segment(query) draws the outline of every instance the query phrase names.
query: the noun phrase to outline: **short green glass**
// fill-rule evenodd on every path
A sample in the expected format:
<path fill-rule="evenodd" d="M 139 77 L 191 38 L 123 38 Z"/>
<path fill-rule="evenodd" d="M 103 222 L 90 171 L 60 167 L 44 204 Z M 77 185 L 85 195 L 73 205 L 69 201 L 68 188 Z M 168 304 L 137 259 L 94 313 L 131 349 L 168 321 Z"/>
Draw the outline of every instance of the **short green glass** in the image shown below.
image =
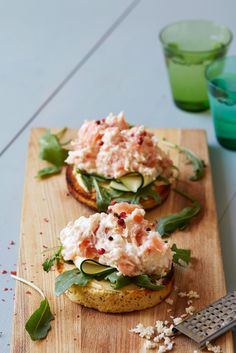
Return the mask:
<path fill-rule="evenodd" d="M 216 136 L 220 144 L 224 147 L 229 149 L 236 150 L 236 56 L 229 56 L 224 59 L 218 60 L 209 65 L 206 69 L 206 78 L 208 82 L 208 90 L 211 109 L 213 117 Z"/>
<path fill-rule="evenodd" d="M 232 39 L 232 32 L 224 26 L 207 20 L 189 20 L 171 24 L 165 27 L 160 33 L 160 40 L 162 44 L 166 61 L 173 98 L 176 105 L 180 108 L 184 110 L 195 112 L 203 111 L 209 108 L 209 103 L 207 91 L 207 83 L 204 75 L 206 66 L 216 59 L 223 58 L 226 54 Z"/>

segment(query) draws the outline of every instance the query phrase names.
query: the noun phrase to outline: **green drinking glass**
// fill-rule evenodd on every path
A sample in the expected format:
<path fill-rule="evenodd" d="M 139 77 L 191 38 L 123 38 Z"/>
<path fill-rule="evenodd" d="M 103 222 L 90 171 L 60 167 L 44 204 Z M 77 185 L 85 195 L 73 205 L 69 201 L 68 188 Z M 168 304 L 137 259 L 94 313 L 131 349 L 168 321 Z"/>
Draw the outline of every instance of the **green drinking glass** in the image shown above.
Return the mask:
<path fill-rule="evenodd" d="M 213 117 L 216 136 L 220 144 L 224 147 L 232 150 L 236 150 L 236 56 L 230 56 L 223 59 L 218 60 L 214 62 L 207 67 L 205 72 L 208 83 L 208 90 L 211 109 Z"/>
<path fill-rule="evenodd" d="M 207 20 L 188 20 L 171 24 L 165 27 L 160 33 L 160 40 L 162 44 L 166 61 L 173 98 L 176 105 L 180 108 L 184 110 L 195 112 L 203 111 L 209 108 L 209 104 L 207 90 L 207 83 L 204 75 L 206 66 L 216 59 L 224 57 L 226 54 L 233 37 L 231 31 L 224 26 Z"/>

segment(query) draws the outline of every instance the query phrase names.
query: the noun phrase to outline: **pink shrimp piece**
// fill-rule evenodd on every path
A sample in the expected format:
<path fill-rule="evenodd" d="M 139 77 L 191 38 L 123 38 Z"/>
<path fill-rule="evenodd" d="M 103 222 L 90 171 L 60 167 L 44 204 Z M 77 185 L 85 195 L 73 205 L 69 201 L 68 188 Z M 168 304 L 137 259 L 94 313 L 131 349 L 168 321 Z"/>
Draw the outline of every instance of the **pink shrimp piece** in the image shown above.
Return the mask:
<path fill-rule="evenodd" d="M 95 247 L 88 238 L 82 241 L 79 246 L 80 253 L 82 257 L 91 258 L 95 258 L 97 255 L 97 251 Z"/>
<path fill-rule="evenodd" d="M 99 124 L 94 120 L 92 121 L 86 121 L 81 127 L 78 131 L 78 139 L 77 141 L 79 144 L 88 145 L 92 148 L 96 146 L 101 141 L 103 129 L 100 128 L 100 124 Z"/>
<path fill-rule="evenodd" d="M 141 207 L 138 205 L 130 204 L 126 202 L 122 202 L 120 203 L 116 203 L 116 204 L 109 207 L 109 211 L 110 209 L 112 213 L 115 214 L 115 213 L 119 215 L 123 212 L 125 212 L 127 214 L 131 214 L 136 208 L 140 209 Z"/>
<path fill-rule="evenodd" d="M 155 252 L 162 252 L 164 249 L 164 245 L 161 240 L 160 240 L 156 237 L 150 237 L 150 243 L 148 247 L 146 248 L 144 252 L 148 253 Z"/>
<path fill-rule="evenodd" d="M 120 257 L 118 265 L 118 270 L 123 274 L 127 276 L 135 276 L 139 271 L 138 266 L 125 254 Z"/>

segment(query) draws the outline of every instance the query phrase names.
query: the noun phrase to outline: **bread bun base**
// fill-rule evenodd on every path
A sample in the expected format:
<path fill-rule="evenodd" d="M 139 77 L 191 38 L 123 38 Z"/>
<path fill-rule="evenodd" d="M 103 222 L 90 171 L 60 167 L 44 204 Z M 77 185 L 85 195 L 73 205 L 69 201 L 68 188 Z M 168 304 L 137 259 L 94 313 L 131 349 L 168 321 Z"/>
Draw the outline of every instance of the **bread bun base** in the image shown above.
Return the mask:
<path fill-rule="evenodd" d="M 86 286 L 72 285 L 65 293 L 71 301 L 89 308 L 95 309 L 101 312 L 112 313 L 121 313 L 150 308 L 162 302 L 172 291 L 174 282 L 174 273 L 169 279 L 165 281 L 165 287 L 159 290 L 155 291 L 139 287 L 134 284 L 128 285 L 120 289 L 112 289 L 110 282 L 104 280 L 100 281 L 93 279 Z M 59 269 L 58 267 L 59 273 L 74 268 L 73 266 L 65 264 Z"/>

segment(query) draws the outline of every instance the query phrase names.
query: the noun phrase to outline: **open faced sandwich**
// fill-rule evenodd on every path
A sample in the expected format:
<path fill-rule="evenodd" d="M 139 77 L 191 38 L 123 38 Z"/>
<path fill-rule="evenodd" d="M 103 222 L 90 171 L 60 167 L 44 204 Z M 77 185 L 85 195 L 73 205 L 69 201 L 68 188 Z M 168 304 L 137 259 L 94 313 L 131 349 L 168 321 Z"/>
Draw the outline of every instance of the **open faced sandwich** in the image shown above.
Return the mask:
<path fill-rule="evenodd" d="M 69 191 L 77 200 L 96 210 L 102 211 L 106 211 L 112 200 L 125 201 L 136 204 L 141 204 L 145 209 L 149 209 L 161 204 L 169 196 L 173 166 L 172 162 L 166 153 L 159 147 L 157 137 L 142 126 L 130 126 L 127 122 L 122 112 L 118 116 L 111 114 L 106 118 L 99 120 L 85 121 L 78 131 L 77 139 L 72 142 L 72 148 L 66 161 L 67 165 L 66 178 Z"/>
<path fill-rule="evenodd" d="M 60 233 L 61 247 L 61 260 L 58 264 L 57 268 L 60 273 L 56 280 L 55 290 L 57 295 L 64 293 L 74 302 L 105 312 L 127 312 L 149 308 L 161 302 L 171 292 L 173 284 L 173 253 L 168 242 L 164 242 L 155 228 L 154 224 L 144 219 L 145 213 L 141 206 L 125 203 L 115 203 L 108 208 L 108 213 L 97 213 L 88 217 L 82 216 L 74 222 L 69 223 Z"/>

